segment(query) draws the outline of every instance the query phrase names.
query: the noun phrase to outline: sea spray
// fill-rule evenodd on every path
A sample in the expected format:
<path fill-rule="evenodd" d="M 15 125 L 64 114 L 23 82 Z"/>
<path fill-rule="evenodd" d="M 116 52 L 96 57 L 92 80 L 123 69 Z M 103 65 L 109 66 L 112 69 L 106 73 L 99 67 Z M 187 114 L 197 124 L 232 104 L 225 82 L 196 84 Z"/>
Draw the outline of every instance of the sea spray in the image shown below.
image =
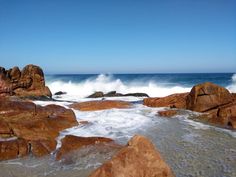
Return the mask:
<path fill-rule="evenodd" d="M 122 81 L 121 79 L 115 78 L 114 79 L 111 75 L 107 75 L 101 74 L 96 77 L 89 78 L 85 80 L 74 82 L 70 80 L 67 82 L 60 80 L 49 81 L 47 84 L 52 92 L 53 93 L 60 91 L 64 91 L 68 93 L 68 95 L 72 95 L 77 97 L 80 98 L 84 98 L 97 91 L 107 92 L 114 91 L 125 94 L 128 93 L 132 93 L 139 92 L 146 93 L 150 96 L 155 97 L 160 97 L 175 93 L 181 93 L 190 91 L 191 87 L 184 87 L 179 84 L 173 85 L 168 84 L 164 83 L 159 83 L 156 81 L 151 79 L 146 81 L 140 80 L 132 80 L 128 82 Z"/>
<path fill-rule="evenodd" d="M 236 74 L 233 74 L 232 79 L 232 85 L 231 83 L 228 87 L 227 85 L 227 89 L 234 93 L 236 93 Z"/>

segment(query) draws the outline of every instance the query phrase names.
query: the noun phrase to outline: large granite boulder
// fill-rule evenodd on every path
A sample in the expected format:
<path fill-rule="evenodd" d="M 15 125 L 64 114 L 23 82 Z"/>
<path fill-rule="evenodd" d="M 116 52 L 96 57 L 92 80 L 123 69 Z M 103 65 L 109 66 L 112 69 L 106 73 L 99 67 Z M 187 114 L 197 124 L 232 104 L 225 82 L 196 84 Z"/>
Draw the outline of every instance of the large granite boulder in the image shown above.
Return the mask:
<path fill-rule="evenodd" d="M 0 160 L 5 160 L 20 157 L 31 153 L 36 156 L 40 156 L 48 154 L 53 151 L 56 147 L 56 139 L 58 136 L 60 131 L 78 125 L 74 112 L 70 109 L 65 108 L 57 105 L 39 106 L 31 102 L 15 100 L 5 98 L 0 99 Z M 27 149 L 27 153 L 18 153 L 19 151 L 26 152 L 21 149 Z"/>
<path fill-rule="evenodd" d="M 1 67 L 0 72 L 0 96 L 3 96 L 14 95 L 23 97 L 28 96 L 38 96 L 36 97 L 44 96 L 51 97 L 52 95 L 49 89 L 45 84 L 44 74 L 42 69 L 38 66 L 32 65 L 26 65 L 22 70 L 22 71 L 17 67 L 13 67 L 12 69 L 6 70 L 4 70 L 6 69 Z"/>
<path fill-rule="evenodd" d="M 155 148 L 153 144 L 145 137 L 136 135 L 129 141 L 127 145 L 119 151 L 116 155 L 112 157 L 112 159 L 106 162 L 100 167 L 92 173 L 89 177 L 175 177 L 169 166 L 165 163 L 160 154 Z"/>
<path fill-rule="evenodd" d="M 62 144 L 56 155 L 56 159 L 59 160 L 64 157 L 68 154 L 85 146 L 99 144 L 104 143 L 108 143 L 113 141 L 113 140 L 109 138 L 99 137 L 81 137 L 70 135 L 66 135 L 62 140 Z"/>
<path fill-rule="evenodd" d="M 194 86 L 191 90 L 191 91 L 187 97 L 187 109 L 198 112 L 204 112 L 212 109 L 229 103 L 232 102 L 232 97 L 229 91 L 223 87 L 217 85 L 209 82 L 208 82 Z"/>
<path fill-rule="evenodd" d="M 82 111 L 93 111 L 109 109 L 115 108 L 120 109 L 128 108 L 131 107 L 131 103 L 123 101 L 104 100 L 100 100 L 102 101 L 89 101 L 77 103 L 74 103 L 68 106 L 71 108 L 76 109 Z"/>
<path fill-rule="evenodd" d="M 188 95 L 188 93 L 177 93 L 179 94 L 174 94 L 164 97 L 149 98 L 145 98 L 143 101 L 143 104 L 150 107 L 167 107 L 174 108 L 185 109 L 186 107 L 186 98 Z"/>

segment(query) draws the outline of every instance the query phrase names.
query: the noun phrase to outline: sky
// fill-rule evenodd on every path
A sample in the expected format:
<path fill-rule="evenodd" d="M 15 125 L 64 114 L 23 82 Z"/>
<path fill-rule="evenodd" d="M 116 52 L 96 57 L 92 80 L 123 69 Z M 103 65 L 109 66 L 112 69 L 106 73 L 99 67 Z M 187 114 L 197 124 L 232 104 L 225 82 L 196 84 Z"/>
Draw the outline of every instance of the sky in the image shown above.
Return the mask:
<path fill-rule="evenodd" d="M 167 73 L 221 72 L 236 72 L 236 0 L 93 0 L 0 0 L 0 66 L 7 68 L 15 66 L 23 67 L 27 64 L 35 64 L 41 66 L 46 73 Z"/>

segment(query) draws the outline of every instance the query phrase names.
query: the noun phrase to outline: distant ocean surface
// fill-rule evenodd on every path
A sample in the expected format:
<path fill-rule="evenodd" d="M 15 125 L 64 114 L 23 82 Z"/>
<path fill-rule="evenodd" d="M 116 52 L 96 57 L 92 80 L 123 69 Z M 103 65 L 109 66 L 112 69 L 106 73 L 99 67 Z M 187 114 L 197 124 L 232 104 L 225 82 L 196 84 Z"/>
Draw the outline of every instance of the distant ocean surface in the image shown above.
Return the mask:
<path fill-rule="evenodd" d="M 103 91 L 104 93 L 112 91 L 116 91 L 124 94 L 127 93 L 141 92 L 146 93 L 150 96 L 154 97 L 155 96 L 166 96 L 170 94 L 177 93 L 186 92 L 190 91 L 193 86 L 200 83 L 207 82 L 212 82 L 227 88 L 232 92 L 236 92 L 236 74 L 232 73 L 195 73 L 193 74 L 66 74 L 46 75 L 46 83 L 49 87 L 53 93 L 60 91 L 65 91 L 69 95 L 75 96 L 79 98 L 83 98 L 88 96 L 96 91 Z"/>

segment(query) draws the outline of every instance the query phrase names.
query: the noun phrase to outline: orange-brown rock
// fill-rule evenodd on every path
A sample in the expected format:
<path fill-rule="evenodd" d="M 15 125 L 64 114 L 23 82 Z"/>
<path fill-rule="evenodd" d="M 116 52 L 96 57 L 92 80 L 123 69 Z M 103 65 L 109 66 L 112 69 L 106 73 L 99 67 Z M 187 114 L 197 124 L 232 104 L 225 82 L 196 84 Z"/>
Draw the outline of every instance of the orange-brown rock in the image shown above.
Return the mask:
<path fill-rule="evenodd" d="M 130 106 L 132 105 L 128 102 L 122 101 L 103 100 L 101 101 L 91 101 L 76 103 L 71 104 L 69 107 L 72 108 L 82 111 L 92 111 L 108 109 L 117 108 L 121 109 L 126 108 L 132 107 Z"/>
<path fill-rule="evenodd" d="M 202 119 L 207 122 L 221 126 L 228 128 L 231 128 L 236 129 L 236 102 L 234 102 L 223 106 L 221 106 L 217 108 L 207 111 L 206 114 L 203 115 L 198 118 Z"/>
<path fill-rule="evenodd" d="M 31 147 L 31 151 L 34 156 L 39 157 L 43 156 L 48 154 L 54 150 L 55 150 L 56 146 L 56 140 L 52 139 L 48 140 L 44 140 L 30 141 L 29 143 Z"/>
<path fill-rule="evenodd" d="M 186 107 L 186 98 L 188 94 L 189 93 L 180 93 L 178 94 L 173 94 L 165 97 L 157 98 L 146 98 L 143 100 L 143 104 L 150 107 L 167 107 L 176 108 L 185 109 Z"/>
<path fill-rule="evenodd" d="M 172 117 L 176 115 L 177 114 L 177 110 L 166 110 L 162 111 L 158 111 L 158 115 L 164 117 Z"/>
<path fill-rule="evenodd" d="M 26 141 L 22 139 L 14 139 L 12 140 L 4 141 L 0 141 L 0 160 L 6 160 L 15 158 L 20 157 L 22 157 L 28 154 L 28 146 L 27 141 Z"/>
<path fill-rule="evenodd" d="M 187 97 L 187 109 L 194 111 L 200 112 L 204 112 L 218 107 L 229 103 L 233 100 L 231 95 L 229 91 L 226 89 L 222 87 L 209 82 L 208 82 L 194 86 L 191 90 L 191 91 Z"/>
<path fill-rule="evenodd" d="M 0 139 L 1 143 L 7 145 L 0 148 L 7 148 L 5 149 L 0 149 L 0 151 L 4 151 L 8 152 L 8 147 L 10 152 L 14 152 L 10 146 L 7 142 L 10 137 L 15 137 L 21 140 L 24 140 L 29 148 L 30 153 L 31 152 L 36 156 L 40 156 L 48 154 L 54 150 L 56 146 L 56 142 L 55 140 L 58 135 L 60 131 L 70 127 L 78 125 L 74 112 L 70 109 L 67 109 L 61 106 L 56 105 L 40 106 L 36 106 L 34 103 L 25 101 L 19 101 L 8 99 L 0 99 Z M 12 156 L 16 153 L 11 153 L 11 155 L 4 155 L 4 153 L 0 153 L 0 159 L 17 158 L 19 155 Z M 11 142 L 14 148 L 18 142 L 17 139 L 16 141 Z"/>
<path fill-rule="evenodd" d="M 91 174 L 89 177 L 175 177 L 171 170 L 169 166 L 165 163 L 160 154 L 155 148 L 153 144 L 145 137 L 136 135 L 128 142 L 127 146 L 121 149 L 116 155 L 112 157 L 112 159 L 105 163 Z"/>
<path fill-rule="evenodd" d="M 70 135 L 66 135 L 62 140 L 62 145 L 58 152 L 57 153 L 56 157 L 58 161 L 60 159 L 67 154 L 75 150 L 77 150 L 84 146 L 93 145 L 97 144 L 104 143 L 112 142 L 113 140 L 109 138 L 99 137 L 81 137 Z"/>
<path fill-rule="evenodd" d="M 45 86 L 45 82 L 43 70 L 38 66 L 32 65 L 27 65 L 20 71 L 18 67 L 13 67 L 12 69 L 6 70 L 5 69 L 5 68 L 0 67 L 0 96 L 6 96 L 13 95 L 25 97 L 26 96 L 37 96 L 35 97 L 46 96 L 51 97 L 52 95 L 48 87 Z"/>

